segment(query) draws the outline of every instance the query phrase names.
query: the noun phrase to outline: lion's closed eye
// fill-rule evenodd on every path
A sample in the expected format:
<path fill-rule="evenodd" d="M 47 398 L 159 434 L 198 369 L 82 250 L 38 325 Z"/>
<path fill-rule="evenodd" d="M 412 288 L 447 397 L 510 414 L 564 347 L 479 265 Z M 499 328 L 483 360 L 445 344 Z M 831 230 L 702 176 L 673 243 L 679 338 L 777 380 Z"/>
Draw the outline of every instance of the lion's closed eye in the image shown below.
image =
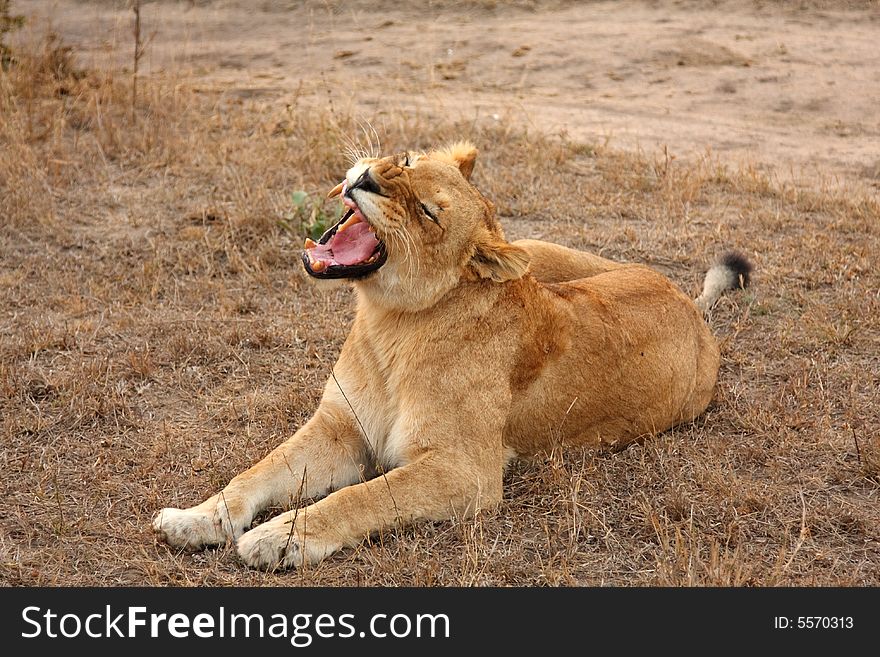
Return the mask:
<path fill-rule="evenodd" d="M 441 209 L 439 206 L 434 206 L 430 204 L 424 202 L 420 202 L 420 206 L 424 214 L 435 223 L 439 225 L 439 220 L 438 215 Z"/>

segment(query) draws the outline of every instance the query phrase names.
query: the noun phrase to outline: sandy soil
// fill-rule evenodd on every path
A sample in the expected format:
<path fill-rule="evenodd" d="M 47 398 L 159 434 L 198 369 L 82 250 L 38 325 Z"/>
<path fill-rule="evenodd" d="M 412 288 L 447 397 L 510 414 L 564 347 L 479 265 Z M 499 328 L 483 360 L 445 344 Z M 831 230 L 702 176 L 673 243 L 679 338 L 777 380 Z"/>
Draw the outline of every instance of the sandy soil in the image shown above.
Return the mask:
<path fill-rule="evenodd" d="M 366 120 L 377 121 L 387 108 L 456 118 L 524 124 L 545 132 L 564 132 L 573 140 L 668 152 L 680 158 L 712 152 L 731 162 L 773 166 L 782 177 L 819 176 L 880 187 L 880 47 L 880 9 L 859 2 L 860 9 L 825 10 L 782 3 L 770 8 L 750 3 L 628 2 L 550 3 L 547 9 L 501 8 L 487 2 L 415 12 L 405 2 L 285 3 L 214 2 L 210 3 L 149 3 L 142 9 L 143 32 L 150 40 L 142 66 L 147 71 L 187 66 L 211 84 L 227 85 L 231 94 L 325 104 L 357 105 Z M 90 53 L 97 63 L 108 56 L 130 58 L 132 15 L 123 2 L 85 3 L 60 0 L 51 2 L 15 2 L 18 11 L 47 20 L 80 52 Z M 823 3 L 844 8 L 848 3 Z"/>

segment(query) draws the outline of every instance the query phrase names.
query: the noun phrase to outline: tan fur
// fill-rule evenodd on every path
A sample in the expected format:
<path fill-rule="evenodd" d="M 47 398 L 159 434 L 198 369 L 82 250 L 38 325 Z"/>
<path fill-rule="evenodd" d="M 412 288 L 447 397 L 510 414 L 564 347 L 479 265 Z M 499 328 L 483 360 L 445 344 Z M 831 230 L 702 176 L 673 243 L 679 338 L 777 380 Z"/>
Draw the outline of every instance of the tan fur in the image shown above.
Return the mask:
<path fill-rule="evenodd" d="M 405 161 L 403 156 L 362 160 L 347 175 L 350 184 L 367 169 L 386 197 L 355 189 L 352 196 L 389 250 L 386 265 L 368 277 L 356 280 L 357 315 L 314 416 L 295 435 L 250 469 L 234 478 L 221 493 L 191 510 L 164 509 L 152 525 L 173 546 L 196 546 L 234 540 L 245 563 L 259 567 L 288 566 L 317 561 L 343 547 L 357 545 L 368 535 L 414 521 L 470 515 L 501 500 L 503 469 L 510 455 L 527 457 L 560 443 L 616 448 L 702 414 L 712 396 L 719 364 L 719 349 L 695 304 L 663 276 L 643 266 L 622 264 L 541 241 L 506 242 L 492 205 L 469 182 L 477 151 L 465 143 Z M 248 530 L 255 515 L 268 506 L 324 495 L 328 496 Z M 421 212 L 421 202 L 436 210 L 437 223 Z"/>

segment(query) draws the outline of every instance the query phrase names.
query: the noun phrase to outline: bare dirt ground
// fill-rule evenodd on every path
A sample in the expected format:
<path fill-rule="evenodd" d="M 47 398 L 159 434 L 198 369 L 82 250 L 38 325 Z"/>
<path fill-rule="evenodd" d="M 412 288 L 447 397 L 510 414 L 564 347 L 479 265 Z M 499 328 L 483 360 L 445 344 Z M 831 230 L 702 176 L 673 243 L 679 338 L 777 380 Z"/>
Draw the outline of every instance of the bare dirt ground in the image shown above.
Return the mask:
<path fill-rule="evenodd" d="M 323 106 L 332 101 L 375 119 L 388 105 L 437 118 L 525 123 L 544 133 L 565 132 L 572 140 L 653 151 L 665 147 L 677 157 L 714 152 L 732 162 L 772 165 L 776 174 L 790 178 L 851 178 L 877 187 L 880 176 L 880 48 L 880 6 L 875 2 L 702 2 L 625 2 L 436 3 L 426 12 L 398 2 L 301 3 L 263 2 L 149 3 L 143 9 L 145 32 L 153 36 L 145 62 L 147 69 L 184 67 L 240 96 L 270 98 L 284 95 Z M 109 51 L 126 57 L 132 22 L 124 3 L 55 2 L 18 2 L 29 13 L 46 16 L 76 49 L 97 59 Z"/>
<path fill-rule="evenodd" d="M 143 13 L 144 53 L 136 98 L 132 92 L 132 13 L 118 3 L 14 2 L 29 24 L 9 37 L 16 60 L 0 72 L 0 469 L 0 583 L 11 585 L 880 585 L 880 273 L 876 265 L 880 233 L 877 154 L 880 25 L 875 3 L 551 3 L 437 2 L 424 12 L 382 0 L 346 3 L 147 3 Z M 323 294 L 307 281 L 298 259 L 304 233 L 336 206 L 322 197 L 349 165 L 345 147 L 370 138 L 389 153 L 470 137 L 481 150 L 474 182 L 496 205 L 509 237 L 534 236 L 655 267 L 693 295 L 711 258 L 729 247 L 749 253 L 758 268 L 752 289 L 723 299 L 709 318 L 723 350 L 717 395 L 705 416 L 613 456 L 561 449 L 507 472 L 504 503 L 472 520 L 425 524 L 384 534 L 309 569 L 269 574 L 245 569 L 230 548 L 181 553 L 155 541 L 148 525 L 157 508 L 197 504 L 292 433 L 311 413 L 352 320 L 352 293 L 346 288 Z M 304 209 L 291 202 L 295 189 L 309 193 Z"/>

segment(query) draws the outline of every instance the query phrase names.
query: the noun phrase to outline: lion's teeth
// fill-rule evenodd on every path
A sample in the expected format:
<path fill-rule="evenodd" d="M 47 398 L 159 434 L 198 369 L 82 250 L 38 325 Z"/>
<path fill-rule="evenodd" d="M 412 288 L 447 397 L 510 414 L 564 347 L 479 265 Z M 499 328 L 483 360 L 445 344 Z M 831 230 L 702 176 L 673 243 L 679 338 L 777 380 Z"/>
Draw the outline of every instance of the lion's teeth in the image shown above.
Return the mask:
<path fill-rule="evenodd" d="M 351 226 L 361 222 L 361 217 L 360 219 L 359 213 L 355 212 L 349 219 L 339 226 L 337 230 L 337 234 L 342 232 Z"/>
<path fill-rule="evenodd" d="M 316 247 L 317 243 L 312 240 L 313 239 L 307 237 L 306 239 L 305 237 L 304 248 L 307 249 L 311 249 Z"/>
<path fill-rule="evenodd" d="M 327 263 L 324 261 L 313 261 L 310 263 L 311 269 L 315 272 L 320 272 L 327 268 Z"/>
<path fill-rule="evenodd" d="M 332 198 L 339 195 L 343 193 L 346 185 L 346 180 L 337 185 L 327 194 L 327 198 Z"/>

